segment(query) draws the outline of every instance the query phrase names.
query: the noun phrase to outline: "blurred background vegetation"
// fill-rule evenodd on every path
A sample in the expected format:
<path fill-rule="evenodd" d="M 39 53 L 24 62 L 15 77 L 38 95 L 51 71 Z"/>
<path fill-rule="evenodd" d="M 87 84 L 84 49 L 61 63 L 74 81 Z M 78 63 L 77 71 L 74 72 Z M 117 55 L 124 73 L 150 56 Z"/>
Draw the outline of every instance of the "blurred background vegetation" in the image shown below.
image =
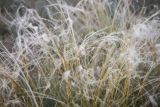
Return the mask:
<path fill-rule="evenodd" d="M 76 6 L 76 4 L 81 0 L 0 0 L 0 39 L 3 43 L 8 49 L 12 47 L 9 46 L 12 46 L 13 43 L 11 42 L 14 42 L 14 38 L 13 36 L 12 38 L 10 33 L 13 33 L 13 28 L 12 31 L 8 24 L 5 20 L 3 20 L 2 16 L 4 16 L 8 19 L 10 20 L 14 19 L 14 15 L 15 15 L 17 10 L 20 5 L 23 5 L 27 7 L 28 8 L 32 8 L 36 9 L 36 10 L 39 14 L 41 16 L 45 18 L 49 18 L 48 17 L 46 13 L 47 9 L 46 11 L 45 5 L 48 5 L 50 1 L 51 2 L 65 2 L 69 5 Z M 134 13 L 138 15 L 139 14 L 143 14 L 145 16 L 150 15 L 159 10 L 160 6 L 160 0 L 132 0 L 132 4 L 134 5 L 131 5 L 130 10 Z M 114 1 L 116 4 L 118 0 L 107 0 L 110 1 Z"/>

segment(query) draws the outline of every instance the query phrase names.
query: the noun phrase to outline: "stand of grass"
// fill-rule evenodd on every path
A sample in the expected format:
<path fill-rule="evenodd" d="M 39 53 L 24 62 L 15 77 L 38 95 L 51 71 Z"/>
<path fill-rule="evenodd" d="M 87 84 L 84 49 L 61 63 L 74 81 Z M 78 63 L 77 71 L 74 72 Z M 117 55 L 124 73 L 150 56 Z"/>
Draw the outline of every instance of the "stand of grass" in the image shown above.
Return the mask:
<path fill-rule="evenodd" d="M 23 107 L 107 107 L 118 107 L 159 106 L 159 76 L 159 63 L 158 54 L 159 56 L 158 40 L 160 35 L 158 26 L 159 21 L 149 18 L 144 21 L 144 17 L 135 15 L 130 12 L 130 8 L 131 2 L 128 0 L 121 0 L 113 2 L 109 0 L 82 0 L 75 6 L 71 6 L 57 0 L 58 1 L 47 1 L 51 4 L 46 6 L 48 13 L 49 19 L 41 18 L 35 10 L 25 8 L 25 13 L 21 16 L 19 12 L 24 6 L 18 8 L 15 19 L 10 22 L 15 28 L 17 37 L 12 52 L 9 52 L 3 45 L 4 51 L 0 53 L 1 58 L 0 77 L 0 106 L 6 107 L 10 106 Z"/>

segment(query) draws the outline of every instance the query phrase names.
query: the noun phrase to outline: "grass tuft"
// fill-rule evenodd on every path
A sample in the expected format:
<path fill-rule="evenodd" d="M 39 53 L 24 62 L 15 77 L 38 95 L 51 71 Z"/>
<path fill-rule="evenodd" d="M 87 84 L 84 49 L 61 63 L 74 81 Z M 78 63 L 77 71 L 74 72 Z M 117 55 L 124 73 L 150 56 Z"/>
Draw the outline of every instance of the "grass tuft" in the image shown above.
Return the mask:
<path fill-rule="evenodd" d="M 159 57 L 160 53 L 159 46 L 160 29 L 159 25 L 160 21 L 154 18 L 157 13 L 148 18 L 132 13 L 130 7 L 132 4 L 130 0 L 81 0 L 75 6 L 69 5 L 64 2 L 56 0 L 58 1 L 48 1 L 50 5 L 46 5 L 47 15 L 47 19 L 40 17 L 36 10 L 27 8 L 23 6 L 18 7 L 14 20 L 8 20 L 7 18 L 3 17 L 10 25 L 13 31 L 12 35 L 16 36 L 12 51 L 10 51 L 1 43 L 2 51 L 0 55 L 0 106 L 5 107 L 69 107 L 137 107 L 142 106 L 147 107 L 151 106 L 156 107 L 160 106 L 159 100 L 160 78 Z"/>

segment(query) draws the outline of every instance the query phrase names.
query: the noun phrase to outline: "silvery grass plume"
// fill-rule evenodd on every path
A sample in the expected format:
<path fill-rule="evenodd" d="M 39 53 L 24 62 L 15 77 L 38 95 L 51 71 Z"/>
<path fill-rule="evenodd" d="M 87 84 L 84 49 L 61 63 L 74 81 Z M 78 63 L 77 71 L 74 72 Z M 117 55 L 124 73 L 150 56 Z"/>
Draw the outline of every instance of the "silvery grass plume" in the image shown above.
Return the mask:
<path fill-rule="evenodd" d="M 159 107 L 159 93 L 159 35 L 159 20 L 154 19 L 155 14 L 148 18 L 147 19 L 141 16 L 137 16 L 131 13 L 129 7 L 132 3 L 127 0 L 121 1 L 101 0 L 80 0 L 75 6 L 69 5 L 63 1 L 48 0 L 49 4 L 45 6 L 48 16 L 48 20 L 39 16 L 36 10 L 26 8 L 25 6 L 20 6 L 17 10 L 14 20 L 8 20 L 10 26 L 12 26 L 15 33 L 12 34 L 16 36 L 14 45 L 11 52 L 1 43 L 3 50 L 0 54 L 1 58 L 0 77 L 0 102 L 1 106 L 32 107 L 53 107 L 57 106 L 64 107 L 103 107 L 107 106 L 111 107 L 140 106 L 152 106 Z"/>

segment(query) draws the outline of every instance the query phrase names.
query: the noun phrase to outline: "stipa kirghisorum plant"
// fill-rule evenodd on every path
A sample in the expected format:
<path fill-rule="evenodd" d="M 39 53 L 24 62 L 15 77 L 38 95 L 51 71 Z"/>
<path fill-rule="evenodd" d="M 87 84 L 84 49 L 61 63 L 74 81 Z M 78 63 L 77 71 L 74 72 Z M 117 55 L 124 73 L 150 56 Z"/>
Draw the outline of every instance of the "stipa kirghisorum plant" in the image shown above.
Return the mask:
<path fill-rule="evenodd" d="M 10 51 L 2 44 L 3 50 L 0 54 L 1 61 L 0 72 L 0 104 L 3 106 L 36 107 L 87 107 L 103 107 L 107 106 L 111 107 L 144 106 L 159 106 L 159 69 L 159 61 L 158 57 L 159 53 L 159 20 L 154 19 L 155 14 L 148 18 L 137 16 L 130 11 L 130 6 L 133 2 L 126 0 L 101 0 L 81 0 L 75 5 L 69 5 L 64 1 L 49 0 L 49 5 L 46 5 L 47 19 L 40 17 L 36 10 L 26 8 L 25 6 L 20 6 L 17 10 L 15 16 L 11 21 L 4 18 L 13 29 L 12 35 L 16 36 L 12 51 Z"/>

